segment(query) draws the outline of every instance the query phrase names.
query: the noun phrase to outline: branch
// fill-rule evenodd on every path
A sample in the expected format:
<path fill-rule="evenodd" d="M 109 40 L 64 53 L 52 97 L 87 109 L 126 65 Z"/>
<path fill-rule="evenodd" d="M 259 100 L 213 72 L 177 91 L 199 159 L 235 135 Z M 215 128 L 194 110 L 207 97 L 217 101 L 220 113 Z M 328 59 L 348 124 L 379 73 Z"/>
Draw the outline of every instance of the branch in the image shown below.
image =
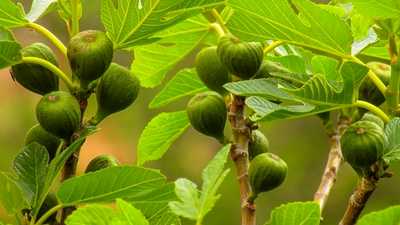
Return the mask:
<path fill-rule="evenodd" d="M 251 130 L 248 125 L 245 118 L 244 114 L 245 98 L 243 97 L 233 95 L 229 111 L 229 120 L 232 128 L 233 138 L 233 143 L 231 149 L 231 157 L 235 164 L 237 173 L 237 177 L 239 184 L 240 191 L 241 207 L 242 225 L 256 225 L 255 204 L 248 202 L 248 198 L 251 192 L 251 188 L 248 177 L 248 169 L 249 165 L 248 154 L 248 145 L 250 137 Z"/>
<path fill-rule="evenodd" d="M 342 156 L 341 151 L 340 139 L 344 131 L 350 123 L 350 119 L 340 116 L 339 120 L 338 120 L 334 130 L 330 135 L 330 149 L 328 158 L 322 178 L 319 187 L 314 195 L 314 201 L 320 205 L 321 214 L 327 202 L 330 193 L 336 181 L 337 175 L 343 160 Z"/>

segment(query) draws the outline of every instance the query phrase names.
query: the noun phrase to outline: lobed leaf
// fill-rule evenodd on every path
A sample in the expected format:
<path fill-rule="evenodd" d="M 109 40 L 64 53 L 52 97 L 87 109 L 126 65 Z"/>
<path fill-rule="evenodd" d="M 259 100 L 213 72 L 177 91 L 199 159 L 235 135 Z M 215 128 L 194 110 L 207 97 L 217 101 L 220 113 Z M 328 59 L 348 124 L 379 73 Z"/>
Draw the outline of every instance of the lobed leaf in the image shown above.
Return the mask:
<path fill-rule="evenodd" d="M 16 64 L 22 60 L 22 55 L 20 51 L 22 48 L 20 44 L 16 42 L 11 32 L 5 29 L 0 27 L 0 69 L 2 69 L 13 65 Z M 2 0 L 0 3 L 0 11 L 1 9 L 1 5 Z"/>
<path fill-rule="evenodd" d="M 12 175 L 4 172 L 0 172 L 0 202 L 1 204 L 8 213 L 8 214 L 13 215 L 18 214 L 20 213 L 22 209 L 27 208 L 30 206 L 29 205 L 22 190 L 20 188 L 16 180 L 12 178 Z"/>
<path fill-rule="evenodd" d="M 27 19 L 31 22 L 33 22 L 37 20 L 43 15 L 47 13 L 51 8 L 51 6 L 57 3 L 57 0 L 33 0 L 32 3 L 31 8 L 29 12 L 26 16 L 26 20 Z"/>
<path fill-rule="evenodd" d="M 293 203 L 290 203 L 279 207 L 274 209 L 271 214 L 271 218 L 269 222 L 264 225 L 300 225 L 298 224 L 305 225 L 319 225 L 321 217 L 320 213 L 320 209 L 318 204 L 314 202 L 297 202 Z"/>
<path fill-rule="evenodd" d="M 398 1 L 399 0 L 353 0 L 351 1 L 357 12 L 358 12 L 367 17 L 370 17 L 380 19 L 396 18 L 400 18 L 400 5 Z"/>
<path fill-rule="evenodd" d="M 13 1 L 9 0 L 1 0 L 0 3 L 0 28 L 11 28 L 20 27 L 26 25 L 29 21 L 25 18 L 25 14 L 22 6 L 18 4 L 15 4 Z"/>
<path fill-rule="evenodd" d="M 383 210 L 375 212 L 370 213 L 364 216 L 358 221 L 357 225 L 395 225 L 399 224 L 400 220 L 400 206 L 394 206 Z"/>

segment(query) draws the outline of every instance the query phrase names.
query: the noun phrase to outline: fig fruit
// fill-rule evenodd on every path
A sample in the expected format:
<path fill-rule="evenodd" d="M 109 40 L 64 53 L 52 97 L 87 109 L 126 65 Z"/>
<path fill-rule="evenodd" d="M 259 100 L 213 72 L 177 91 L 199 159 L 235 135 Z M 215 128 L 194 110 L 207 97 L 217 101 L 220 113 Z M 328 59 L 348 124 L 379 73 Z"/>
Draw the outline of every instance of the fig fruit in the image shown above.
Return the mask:
<path fill-rule="evenodd" d="M 368 112 L 369 113 L 365 113 L 361 119 L 361 120 L 365 121 L 369 121 L 374 123 L 381 127 L 383 130 L 384 128 L 384 121 L 379 117 L 373 114 Z"/>
<path fill-rule="evenodd" d="M 212 47 L 208 47 L 201 50 L 197 55 L 195 62 L 196 70 L 198 75 L 200 79 L 209 89 L 217 92 L 224 95 L 227 91 L 222 86 L 227 83 L 232 81 L 232 78 L 227 69 L 221 62 L 218 56 L 217 51 L 217 46 Z"/>
<path fill-rule="evenodd" d="M 255 75 L 259 69 L 263 61 L 263 44 L 258 42 L 242 42 L 237 38 L 231 35 L 226 35 L 221 37 L 218 45 L 217 52 L 221 61 L 232 74 L 242 79 L 249 79 Z"/>
<path fill-rule="evenodd" d="M 364 81 L 361 85 L 360 88 L 360 92 L 359 99 L 362 100 L 367 101 L 377 106 L 379 106 L 383 103 L 385 102 L 385 97 L 379 90 L 369 77 L 366 77 Z M 390 80 L 390 66 L 380 63 L 368 63 L 368 65 L 371 69 L 380 79 L 385 85 L 388 85 Z"/>
<path fill-rule="evenodd" d="M 254 158 L 250 163 L 249 172 L 249 178 L 252 189 L 252 194 L 251 194 L 253 201 L 259 193 L 266 192 L 276 188 L 282 184 L 286 177 L 287 173 L 287 164 L 280 158 L 276 155 L 271 153 L 262 153 Z"/>
<path fill-rule="evenodd" d="M 36 116 L 41 126 L 47 131 L 55 135 L 60 138 L 69 139 L 74 132 L 80 127 L 81 115 L 80 106 L 77 100 L 70 93 L 62 91 L 55 91 L 57 92 L 52 92 L 42 97 L 38 104 L 36 108 Z"/>
<path fill-rule="evenodd" d="M 100 155 L 91 160 L 85 170 L 85 173 L 92 172 L 110 167 L 117 166 L 119 165 L 119 163 L 117 159 L 111 155 Z"/>
<path fill-rule="evenodd" d="M 269 148 L 269 142 L 267 138 L 261 131 L 257 130 L 253 130 L 251 136 L 251 138 L 249 142 L 248 148 L 249 156 L 250 161 L 258 155 L 268 152 Z"/>
<path fill-rule="evenodd" d="M 45 214 L 47 212 L 54 207 L 58 205 L 58 201 L 56 195 L 52 193 L 49 193 L 46 197 L 42 205 L 39 210 L 37 218 L 39 218 Z M 49 218 L 45 220 L 44 224 L 55 224 L 57 221 L 57 214 L 55 213 L 53 213 Z"/>
<path fill-rule="evenodd" d="M 385 135 L 383 129 L 378 125 L 374 122 L 368 121 L 364 121 L 360 120 L 360 121 L 354 123 L 347 128 L 344 133 L 341 139 L 341 146 L 342 154 L 344 158 L 353 168 L 360 176 L 367 176 L 370 171 L 370 167 L 379 160 L 380 160 L 384 152 Z"/>
<path fill-rule="evenodd" d="M 51 133 L 47 131 L 40 126 L 40 124 L 36 124 L 38 125 L 33 126 L 28 132 L 25 138 L 25 145 L 28 145 L 34 142 L 35 142 L 45 147 L 48 151 L 50 160 L 54 158 L 56 154 L 58 148 L 61 143 L 61 139 L 60 139 Z"/>
<path fill-rule="evenodd" d="M 99 31 L 95 30 L 88 30 L 79 33 L 71 38 L 68 48 L 67 53 L 71 68 L 73 72 L 80 80 L 82 86 L 85 87 L 92 81 L 97 79 L 105 73 L 111 63 L 113 56 L 113 43 L 107 36 L 104 32 Z"/>
<path fill-rule="evenodd" d="M 222 96 L 215 92 L 210 91 L 198 94 L 191 98 L 187 105 L 186 110 L 189 120 L 194 129 L 201 133 L 215 138 L 222 141 L 224 137 L 224 129 L 227 117 L 227 109 L 224 100 Z"/>
<path fill-rule="evenodd" d="M 124 67 L 114 63 L 112 63 L 108 69 L 99 81 L 96 92 L 96 96 L 97 100 L 98 108 L 96 116 L 96 120 L 100 121 L 109 115 L 123 110 L 130 106 L 136 99 L 138 95 L 140 87 L 140 83 L 137 77 L 130 71 Z"/>
<path fill-rule="evenodd" d="M 57 76 L 53 72 L 42 66 L 37 64 L 25 63 L 20 63 L 12 66 L 10 71 L 13 78 L 15 80 L 24 87 L 29 90 L 40 95 L 44 95 L 50 92 L 59 90 L 59 80 Z M 58 66 L 57 60 L 54 54 L 50 48 L 44 44 L 40 43 L 34 43 L 24 48 L 21 52 L 24 57 L 34 57 L 46 60 L 56 66 Z"/>

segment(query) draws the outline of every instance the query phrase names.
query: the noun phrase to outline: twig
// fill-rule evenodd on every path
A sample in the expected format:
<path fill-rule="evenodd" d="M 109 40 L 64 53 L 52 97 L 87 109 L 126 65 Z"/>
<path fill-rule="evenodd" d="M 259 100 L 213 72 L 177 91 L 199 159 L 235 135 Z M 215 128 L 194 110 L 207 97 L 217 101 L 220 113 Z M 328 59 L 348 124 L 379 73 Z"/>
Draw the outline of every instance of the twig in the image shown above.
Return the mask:
<path fill-rule="evenodd" d="M 330 135 L 330 150 L 328 158 L 322 178 L 319 187 L 314 195 L 314 201 L 320 205 L 320 211 L 322 212 L 327 202 L 330 193 L 336 181 L 337 175 L 343 160 L 341 152 L 340 139 L 344 131 L 351 121 L 347 118 L 340 116 L 334 129 L 334 130 Z"/>
<path fill-rule="evenodd" d="M 248 177 L 248 168 L 249 164 L 248 155 L 248 146 L 250 135 L 251 130 L 248 126 L 244 114 L 245 98 L 238 96 L 233 96 L 230 106 L 229 113 L 229 120 L 232 128 L 233 136 L 233 144 L 231 148 L 231 157 L 235 164 L 236 168 L 240 191 L 241 207 L 242 225 L 256 225 L 255 204 L 248 202 L 248 198 L 251 192 L 251 188 Z"/>

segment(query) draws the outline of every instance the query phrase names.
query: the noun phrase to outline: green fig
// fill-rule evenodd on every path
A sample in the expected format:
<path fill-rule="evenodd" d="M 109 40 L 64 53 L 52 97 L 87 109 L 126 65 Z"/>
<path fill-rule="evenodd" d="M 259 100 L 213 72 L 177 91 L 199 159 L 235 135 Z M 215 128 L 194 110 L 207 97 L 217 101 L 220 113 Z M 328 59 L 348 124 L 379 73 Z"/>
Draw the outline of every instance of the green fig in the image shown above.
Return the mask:
<path fill-rule="evenodd" d="M 70 93 L 62 91 L 58 91 L 56 92 L 52 92 L 46 95 L 41 99 L 36 108 L 36 116 L 41 126 L 47 131 L 55 135 L 60 138 L 69 139 L 74 132 L 80 127 L 81 115 L 80 106 L 77 100 Z"/>
<path fill-rule="evenodd" d="M 217 54 L 217 47 L 213 46 L 214 47 L 208 47 L 201 50 L 197 55 L 195 62 L 196 70 L 198 75 L 200 79 L 209 89 L 217 92 L 224 95 L 227 91 L 222 86 L 227 83 L 232 81 L 232 78 L 227 69 L 221 62 Z"/>
<path fill-rule="evenodd" d="M 50 92 L 59 90 L 59 80 L 57 76 L 53 72 L 42 66 L 37 64 L 25 63 L 21 63 L 12 66 L 10 71 L 13 78 L 15 80 L 27 89 L 37 94 L 44 95 Z M 21 52 L 24 57 L 34 57 L 46 60 L 56 66 L 58 66 L 57 60 L 54 54 L 50 48 L 44 44 L 40 43 L 34 43 L 24 48 Z"/>
<path fill-rule="evenodd" d="M 250 161 L 258 155 L 268 152 L 269 148 L 269 142 L 267 138 L 261 131 L 257 130 L 253 130 L 251 136 L 251 138 L 249 142 L 248 148 L 249 156 Z"/>
<path fill-rule="evenodd" d="M 102 120 L 109 115 L 123 110 L 130 106 L 136 99 L 138 95 L 140 87 L 140 83 L 137 77 L 130 71 L 124 67 L 114 63 L 112 63 L 109 68 L 99 81 L 96 92 L 97 103 L 98 105 L 98 110 L 95 118 L 98 122 Z"/>
<path fill-rule="evenodd" d="M 210 91 L 198 94 L 191 98 L 186 108 L 186 111 L 190 122 L 194 129 L 201 133 L 215 138 L 223 142 L 224 134 L 224 129 L 227 117 L 227 110 L 224 99 L 218 93 Z"/>
<path fill-rule="evenodd" d="M 54 158 L 56 154 L 58 148 L 61 143 L 61 139 L 60 139 L 51 133 L 47 131 L 40 126 L 40 124 L 36 124 L 38 125 L 33 126 L 28 132 L 25 138 L 25 145 L 28 145 L 34 142 L 36 142 L 41 145 L 45 147 L 48 151 L 50 160 Z"/>
<path fill-rule="evenodd" d="M 376 124 L 383 129 L 384 129 L 384 125 L 385 125 L 383 120 L 379 117 L 369 112 L 367 113 L 365 113 L 361 119 L 361 120 L 365 121 L 369 121 L 374 123 Z"/>
<path fill-rule="evenodd" d="M 37 218 L 39 218 L 49 211 L 49 210 L 58 205 L 58 201 L 56 195 L 52 193 L 49 193 L 46 197 L 44 201 L 39 210 Z M 44 221 L 44 224 L 55 224 L 57 221 L 57 214 L 54 213 Z"/>
<path fill-rule="evenodd" d="M 360 92 L 359 99 L 362 100 L 367 101 L 377 106 L 381 106 L 380 105 L 385 102 L 385 97 L 376 86 L 369 77 L 366 77 L 364 81 L 361 85 L 360 88 Z M 371 69 L 380 79 L 385 85 L 388 85 L 390 80 L 390 66 L 387 65 L 382 63 L 368 63 L 368 65 Z"/>
<path fill-rule="evenodd" d="M 257 197 L 259 193 L 266 192 L 274 189 L 278 187 L 282 184 L 286 177 L 287 173 L 287 164 L 280 158 L 276 155 L 271 153 L 263 153 L 258 155 L 251 161 L 249 169 L 249 178 L 252 189 L 251 200 L 253 200 Z"/>
<path fill-rule="evenodd" d="M 344 158 L 353 168 L 360 176 L 367 176 L 371 171 L 370 167 L 382 158 L 384 151 L 385 135 L 383 129 L 378 125 L 374 122 L 361 120 L 354 123 L 347 128 L 344 133 L 341 139 L 341 146 L 342 154 Z"/>
<path fill-rule="evenodd" d="M 117 166 L 119 165 L 119 163 L 117 159 L 114 156 L 110 155 L 100 155 L 91 160 L 86 168 L 85 173 L 92 172 L 110 167 Z"/>
<path fill-rule="evenodd" d="M 67 53 L 73 73 L 79 78 L 82 86 L 85 87 L 91 82 L 97 79 L 105 73 L 111 63 L 113 56 L 113 43 L 107 36 L 104 32 L 99 31 L 95 30 L 88 30 L 79 33 L 73 37 L 71 39 L 69 44 Z"/>
<path fill-rule="evenodd" d="M 227 68 L 232 74 L 242 79 L 249 79 L 255 75 L 259 69 L 263 61 L 263 44 L 258 42 L 242 42 L 237 38 L 231 35 L 226 35 L 220 38 L 217 51 L 221 61 Z"/>

